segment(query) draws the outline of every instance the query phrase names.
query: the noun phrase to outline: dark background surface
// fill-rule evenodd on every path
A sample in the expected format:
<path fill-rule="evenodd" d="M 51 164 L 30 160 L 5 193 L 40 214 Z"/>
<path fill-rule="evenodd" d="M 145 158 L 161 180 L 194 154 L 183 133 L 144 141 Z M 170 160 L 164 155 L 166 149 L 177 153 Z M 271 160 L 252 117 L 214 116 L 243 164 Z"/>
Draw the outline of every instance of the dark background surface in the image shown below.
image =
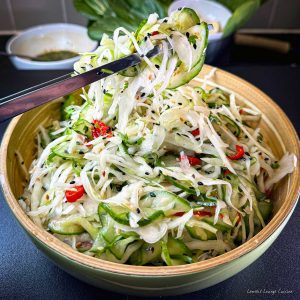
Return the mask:
<path fill-rule="evenodd" d="M 14 218 L 0 192 L 0 299 L 91 299 L 95 298 L 104 299 L 142 299 L 138 297 L 119 295 L 90 286 L 72 277 L 57 267 L 39 252 L 29 240 Z M 222 299 L 226 300 L 243 299 L 300 299 L 300 210 L 298 205 L 289 222 L 279 237 L 265 254 L 260 257 L 256 262 L 235 276 L 217 285 L 195 293 L 169 298 L 178 300 L 197 299 Z M 299 56 L 293 52 L 287 56 L 261 51 L 254 48 L 232 47 L 214 64 L 249 81 L 261 89 L 277 102 L 290 118 L 299 134 L 300 130 L 299 115 L 299 93 L 300 77 Z M 0 98 L 17 91 L 50 79 L 65 73 L 65 71 L 16 71 L 6 59 L 0 58 Z M 8 122 L 0 125 L 0 139 L 1 139 Z M 295 48 L 299 50 L 299 38 L 292 36 Z M 2 38 L 0 42 L 0 51 L 6 40 Z M 166 299 L 163 297 L 147 299 Z M 287 135 L 284 139 L 289 139 Z"/>

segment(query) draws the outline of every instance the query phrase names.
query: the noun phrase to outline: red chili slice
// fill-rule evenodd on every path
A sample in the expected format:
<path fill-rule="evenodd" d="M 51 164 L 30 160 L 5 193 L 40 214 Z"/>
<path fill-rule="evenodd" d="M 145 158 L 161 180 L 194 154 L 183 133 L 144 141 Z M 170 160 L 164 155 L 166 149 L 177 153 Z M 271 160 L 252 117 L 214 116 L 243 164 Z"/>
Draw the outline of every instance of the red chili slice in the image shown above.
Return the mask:
<path fill-rule="evenodd" d="M 236 160 L 240 159 L 244 156 L 245 152 L 243 147 L 238 145 L 236 145 L 236 154 L 230 156 L 226 156 L 231 160 Z"/>
<path fill-rule="evenodd" d="M 201 159 L 200 159 L 196 157 L 190 156 L 186 156 L 188 160 L 190 165 L 192 166 L 201 165 Z M 179 160 L 182 161 L 185 156 L 184 154 L 184 156 L 180 155 Z"/>
<path fill-rule="evenodd" d="M 97 120 L 93 120 L 93 125 L 94 125 L 92 130 L 92 134 L 94 139 L 99 137 L 101 136 L 112 137 L 112 132 L 109 126 L 108 126 L 104 123 L 101 121 Z"/>
<path fill-rule="evenodd" d="M 191 132 L 193 136 L 197 136 L 200 135 L 200 130 L 198 129 L 196 129 L 192 131 Z"/>
<path fill-rule="evenodd" d="M 232 173 L 227 169 L 224 171 L 224 176 L 226 176 Z"/>
<path fill-rule="evenodd" d="M 154 36 L 159 34 L 159 31 L 153 31 L 151 35 Z"/>
<path fill-rule="evenodd" d="M 66 190 L 65 193 L 65 197 L 66 195 L 67 202 L 75 202 L 83 196 L 85 192 L 83 185 L 79 185 L 81 186 L 76 186 L 70 190 Z"/>
<path fill-rule="evenodd" d="M 189 162 L 191 166 L 201 165 L 201 159 L 197 158 L 198 157 L 187 156 Z"/>
<path fill-rule="evenodd" d="M 203 217 L 206 216 L 212 216 L 211 212 L 205 211 L 194 211 L 193 214 L 195 216 Z M 184 212 L 178 212 L 172 215 L 175 216 L 179 217 L 184 215 L 186 213 Z"/>
<path fill-rule="evenodd" d="M 210 216 L 208 217 L 212 216 L 211 212 L 205 211 L 194 211 L 193 214 L 195 216 L 203 217 L 206 216 Z"/>
<path fill-rule="evenodd" d="M 172 216 L 180 217 L 184 215 L 186 213 L 184 212 L 176 212 L 178 213 L 174 213 Z"/>

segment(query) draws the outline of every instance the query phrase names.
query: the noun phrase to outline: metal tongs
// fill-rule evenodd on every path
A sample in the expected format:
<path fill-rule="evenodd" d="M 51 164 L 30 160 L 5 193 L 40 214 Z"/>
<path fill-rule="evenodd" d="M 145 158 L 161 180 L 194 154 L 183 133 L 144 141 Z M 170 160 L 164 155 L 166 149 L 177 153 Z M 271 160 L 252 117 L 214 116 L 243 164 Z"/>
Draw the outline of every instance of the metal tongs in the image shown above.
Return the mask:
<path fill-rule="evenodd" d="M 156 46 L 145 55 L 140 55 L 136 53 L 93 69 L 82 74 L 76 75 L 74 77 L 74 73 L 70 73 L 54 79 L 0 99 L 0 123 L 6 120 L 53 100 L 66 95 L 80 88 L 116 73 L 137 65 L 142 61 L 144 56 L 151 58 L 156 56 L 162 52 L 162 44 Z M 170 45 L 167 46 L 171 49 Z"/>

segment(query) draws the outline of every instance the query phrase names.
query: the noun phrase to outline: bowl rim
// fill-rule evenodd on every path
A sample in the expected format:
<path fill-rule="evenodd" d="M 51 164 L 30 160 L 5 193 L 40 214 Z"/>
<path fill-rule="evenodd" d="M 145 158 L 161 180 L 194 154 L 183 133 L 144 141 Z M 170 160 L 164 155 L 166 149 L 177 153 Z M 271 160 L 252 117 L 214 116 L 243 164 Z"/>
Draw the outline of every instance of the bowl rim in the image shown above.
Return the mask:
<path fill-rule="evenodd" d="M 168 276 L 187 275 L 193 273 L 205 271 L 230 262 L 249 253 L 268 239 L 281 225 L 290 215 L 296 205 L 300 191 L 300 186 L 296 183 L 300 181 L 300 177 L 299 158 L 300 154 L 299 139 L 295 129 L 286 115 L 276 103 L 262 91 L 250 83 L 239 77 L 221 69 L 217 68 L 218 73 L 228 77 L 232 80 L 238 81 L 239 85 L 245 85 L 249 87 L 257 93 L 261 94 L 267 103 L 275 108 L 278 114 L 278 118 L 282 120 L 290 139 L 298 159 L 297 167 L 293 174 L 295 184 L 290 185 L 285 201 L 281 208 L 266 226 L 257 234 L 248 241 L 240 246 L 222 255 L 203 261 L 187 265 L 171 266 L 136 266 L 111 262 L 85 255 L 74 250 L 69 246 L 56 238 L 51 234 L 35 225 L 25 213 L 14 196 L 7 179 L 7 168 L 6 164 L 8 144 L 12 133 L 22 115 L 14 118 L 10 123 L 3 137 L 0 150 L 0 179 L 5 199 L 17 220 L 27 232 L 34 236 L 41 243 L 56 253 L 56 254 L 85 267 L 111 273 L 116 273 L 120 275 L 142 276 L 161 277 Z M 212 70 L 213 66 L 203 65 L 206 71 Z"/>
<path fill-rule="evenodd" d="M 72 31 L 79 30 L 85 33 L 90 40 L 94 43 L 94 47 L 89 52 L 95 51 L 98 45 L 98 42 L 93 40 L 88 36 L 87 32 L 87 28 L 78 24 L 68 23 L 51 23 L 47 24 L 43 24 L 35 26 L 30 27 L 16 34 L 9 38 L 6 44 L 5 48 L 7 53 L 12 53 L 12 47 L 13 43 L 21 37 L 39 30 L 48 29 L 50 28 L 57 29 L 61 28 L 76 29 Z M 28 65 L 37 66 L 53 66 L 70 63 L 77 61 L 81 57 L 78 54 L 77 56 L 66 59 L 54 61 L 34 61 L 17 56 L 12 57 L 16 60 Z"/>

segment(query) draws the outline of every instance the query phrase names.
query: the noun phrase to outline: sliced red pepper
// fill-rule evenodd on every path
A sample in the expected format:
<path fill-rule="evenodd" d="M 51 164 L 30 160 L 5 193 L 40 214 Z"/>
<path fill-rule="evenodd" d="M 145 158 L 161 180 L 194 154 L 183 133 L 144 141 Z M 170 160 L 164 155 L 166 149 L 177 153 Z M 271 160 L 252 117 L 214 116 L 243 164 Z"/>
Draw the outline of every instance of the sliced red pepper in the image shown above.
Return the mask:
<path fill-rule="evenodd" d="M 193 166 L 200 165 L 201 163 L 201 159 L 200 159 L 196 157 L 191 156 L 187 156 L 187 158 L 191 166 Z M 180 155 L 180 160 L 181 162 L 182 158 Z"/>
<path fill-rule="evenodd" d="M 206 216 L 212 216 L 211 212 L 205 211 L 194 211 L 193 214 L 195 216 L 203 217 Z M 184 212 L 178 212 L 172 215 L 175 216 L 179 217 L 184 215 L 186 213 Z"/>
<path fill-rule="evenodd" d="M 212 213 L 207 211 L 194 211 L 193 214 L 195 216 L 203 217 L 207 216 L 211 217 L 209 216 L 212 216 Z"/>
<path fill-rule="evenodd" d="M 172 216 L 180 217 L 184 215 L 186 213 L 184 212 L 176 212 L 178 213 L 174 213 Z"/>
<path fill-rule="evenodd" d="M 243 147 L 238 145 L 236 145 L 236 154 L 230 156 L 226 156 L 231 160 L 237 160 L 241 159 L 244 156 L 245 152 Z"/>
<path fill-rule="evenodd" d="M 93 120 L 93 125 L 94 125 L 92 130 L 92 134 L 94 139 L 99 137 L 100 136 L 112 137 L 112 132 L 109 126 L 106 125 L 106 124 L 99 120 Z"/>
<path fill-rule="evenodd" d="M 151 35 L 154 36 L 159 34 L 159 31 L 153 31 Z"/>
<path fill-rule="evenodd" d="M 224 176 L 226 176 L 232 173 L 227 169 L 224 171 Z"/>
<path fill-rule="evenodd" d="M 191 166 L 200 165 L 201 163 L 201 159 L 197 158 L 198 157 L 187 156 L 189 162 Z"/>
<path fill-rule="evenodd" d="M 239 112 L 240 114 L 244 114 L 244 110 L 242 109 L 240 109 Z"/>
<path fill-rule="evenodd" d="M 192 131 L 191 132 L 193 136 L 197 136 L 200 135 L 200 130 L 198 129 L 196 129 Z"/>
<path fill-rule="evenodd" d="M 83 185 L 79 185 L 81 186 L 76 186 L 70 190 L 66 190 L 65 193 L 65 197 L 66 195 L 67 202 L 75 202 L 83 196 L 85 192 Z"/>

